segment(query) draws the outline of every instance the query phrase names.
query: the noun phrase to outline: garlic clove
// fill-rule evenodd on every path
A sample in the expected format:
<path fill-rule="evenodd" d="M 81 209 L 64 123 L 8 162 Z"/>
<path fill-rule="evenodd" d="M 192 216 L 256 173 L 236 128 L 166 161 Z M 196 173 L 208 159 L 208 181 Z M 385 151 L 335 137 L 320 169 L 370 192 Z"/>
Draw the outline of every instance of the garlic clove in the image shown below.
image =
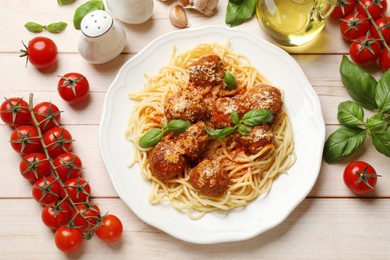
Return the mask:
<path fill-rule="evenodd" d="M 215 10 L 216 6 L 217 7 L 219 0 L 178 0 L 184 8 L 189 9 L 193 9 L 204 14 L 209 16 L 210 15 L 214 14 Z"/>
<path fill-rule="evenodd" d="M 175 4 L 171 9 L 169 15 L 170 20 L 172 24 L 179 28 L 184 28 L 188 27 L 188 20 L 185 12 L 182 6 L 178 4 Z"/>
<path fill-rule="evenodd" d="M 190 0 L 178 0 L 184 8 L 185 7 L 191 6 L 190 2 L 188 1 Z"/>
<path fill-rule="evenodd" d="M 214 13 L 216 7 L 217 7 L 219 0 L 208 0 L 208 2 L 206 6 L 203 10 L 203 13 L 207 15 L 210 15 Z"/>
<path fill-rule="evenodd" d="M 190 0 L 191 7 L 192 5 L 193 7 L 193 8 L 199 11 L 203 11 L 204 9 L 207 5 L 209 1 L 210 0 Z"/>

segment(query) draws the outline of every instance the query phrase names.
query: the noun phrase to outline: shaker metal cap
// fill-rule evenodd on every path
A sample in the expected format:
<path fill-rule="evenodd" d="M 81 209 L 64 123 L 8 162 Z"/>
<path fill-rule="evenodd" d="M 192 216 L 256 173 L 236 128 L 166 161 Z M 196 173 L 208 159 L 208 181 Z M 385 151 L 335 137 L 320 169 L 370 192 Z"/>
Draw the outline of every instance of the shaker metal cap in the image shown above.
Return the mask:
<path fill-rule="evenodd" d="M 98 37 L 109 31 L 113 24 L 113 19 L 111 15 L 107 12 L 103 10 L 96 10 L 89 13 L 82 19 L 81 24 L 81 29 L 82 33 L 86 35 L 88 37 Z"/>

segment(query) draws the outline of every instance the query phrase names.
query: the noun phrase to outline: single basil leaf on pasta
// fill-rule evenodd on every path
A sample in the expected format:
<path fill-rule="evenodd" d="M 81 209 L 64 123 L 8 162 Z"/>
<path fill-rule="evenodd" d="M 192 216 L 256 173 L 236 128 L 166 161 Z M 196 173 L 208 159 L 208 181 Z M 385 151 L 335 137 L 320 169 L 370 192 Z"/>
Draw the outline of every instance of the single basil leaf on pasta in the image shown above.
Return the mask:
<path fill-rule="evenodd" d="M 241 124 L 238 128 L 238 131 L 243 135 L 249 135 L 250 131 L 249 130 L 246 126 L 242 125 Z"/>
<path fill-rule="evenodd" d="M 142 148 L 148 148 L 152 147 L 158 143 L 162 139 L 164 132 L 162 129 L 156 128 L 151 128 L 142 136 L 139 142 L 139 146 Z"/>
<path fill-rule="evenodd" d="M 215 130 L 207 128 L 205 128 L 206 132 L 211 136 L 218 139 L 221 139 L 231 134 L 235 131 L 235 128 L 231 127 L 226 127 L 228 128 L 219 129 Z"/>
<path fill-rule="evenodd" d="M 338 109 L 337 117 L 340 123 L 345 126 L 350 127 L 356 127 L 364 124 L 364 111 L 362 107 L 356 103 L 352 101 L 344 101 L 339 104 Z"/>
<path fill-rule="evenodd" d="M 342 160 L 354 153 L 364 142 L 366 138 L 366 130 L 358 128 L 341 127 L 331 134 L 328 138 L 325 143 L 324 150 L 324 158 L 327 162 L 332 163 Z"/>
<path fill-rule="evenodd" d="M 241 121 L 243 123 L 248 126 L 252 126 L 251 127 L 270 122 L 272 121 L 274 117 L 271 111 L 263 109 L 254 109 L 252 110 L 251 110 L 244 115 Z"/>
<path fill-rule="evenodd" d="M 170 122 L 169 120 L 167 127 L 170 131 L 178 133 L 186 131 L 190 125 L 190 123 L 184 120 L 171 120 Z"/>
<path fill-rule="evenodd" d="M 377 150 L 379 152 L 383 154 L 388 157 L 390 157 L 390 126 L 387 126 L 385 129 L 377 130 L 372 131 L 371 134 L 373 144 Z"/>
<path fill-rule="evenodd" d="M 233 90 L 237 88 L 237 83 L 235 78 L 230 72 L 226 71 L 225 70 L 224 81 L 224 82 L 229 90 Z"/>
<path fill-rule="evenodd" d="M 376 88 L 376 93 L 375 100 L 381 113 L 390 113 L 390 70 L 387 70 L 381 77 Z"/>
<path fill-rule="evenodd" d="M 237 112 L 238 111 L 232 110 L 231 115 L 232 120 L 233 124 L 237 125 L 237 123 L 238 125 L 240 121 L 239 116 Z"/>

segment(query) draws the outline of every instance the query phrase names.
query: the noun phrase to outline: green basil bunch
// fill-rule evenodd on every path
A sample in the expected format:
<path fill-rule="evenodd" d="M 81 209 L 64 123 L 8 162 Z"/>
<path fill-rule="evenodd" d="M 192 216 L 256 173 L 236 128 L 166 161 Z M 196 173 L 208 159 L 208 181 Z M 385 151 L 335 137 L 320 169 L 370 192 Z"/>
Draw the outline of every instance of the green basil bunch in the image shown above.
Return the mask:
<path fill-rule="evenodd" d="M 240 25 L 241 24 L 253 17 L 256 11 L 257 1 L 258 0 L 229 0 L 227 7 L 225 19 L 225 23 L 231 27 Z"/>
<path fill-rule="evenodd" d="M 247 126 L 251 127 L 270 122 L 272 121 L 274 117 L 271 111 L 262 109 L 253 109 L 248 112 L 243 116 L 241 121 L 237 112 L 234 109 L 231 114 L 231 118 L 234 125 L 233 127 L 228 127 L 221 129 L 217 129 L 215 130 L 207 128 L 205 129 L 208 134 L 213 137 L 219 139 L 223 138 L 233 133 L 237 130 L 244 135 L 249 135 L 249 130 Z"/>
<path fill-rule="evenodd" d="M 366 71 L 353 63 L 344 55 L 340 67 L 341 79 L 351 97 L 355 101 L 346 101 L 339 104 L 337 117 L 339 121 L 343 126 L 330 135 L 325 143 L 324 152 L 324 159 L 330 163 L 340 161 L 353 154 L 366 140 L 367 134 L 371 136 L 372 142 L 376 150 L 390 158 L 390 70 L 384 73 L 378 81 Z M 364 112 L 363 107 L 377 113 L 365 120 L 364 119 Z"/>

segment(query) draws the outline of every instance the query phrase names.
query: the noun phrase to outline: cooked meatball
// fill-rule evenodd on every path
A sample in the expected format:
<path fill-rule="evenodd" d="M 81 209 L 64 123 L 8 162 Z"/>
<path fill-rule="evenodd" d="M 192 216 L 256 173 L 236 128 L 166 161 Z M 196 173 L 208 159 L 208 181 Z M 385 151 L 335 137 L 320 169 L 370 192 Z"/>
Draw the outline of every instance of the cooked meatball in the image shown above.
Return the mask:
<path fill-rule="evenodd" d="M 189 66 L 189 81 L 194 84 L 198 86 L 214 86 L 223 82 L 223 79 L 225 75 L 225 68 L 222 61 L 218 56 L 214 55 L 208 55 L 200 58 L 200 59 Z"/>
<path fill-rule="evenodd" d="M 204 122 L 201 121 L 197 123 L 192 125 L 184 132 L 178 135 L 174 142 L 183 150 L 185 155 L 193 162 L 199 162 L 203 157 L 208 144 L 210 138 L 205 130 L 205 126 L 206 127 Z"/>
<path fill-rule="evenodd" d="M 194 188 L 198 190 L 205 195 L 215 197 L 222 195 L 227 190 L 228 186 L 228 180 L 227 171 L 215 160 L 204 160 L 199 163 L 196 167 L 191 170 L 189 178 L 190 178 L 190 183 Z"/>
<path fill-rule="evenodd" d="M 239 143 L 247 148 L 250 154 L 255 154 L 262 150 L 266 145 L 273 143 L 274 136 L 273 133 L 268 125 L 265 124 L 253 127 L 250 128 L 250 133 L 247 135 L 239 135 L 238 140 Z"/>
<path fill-rule="evenodd" d="M 203 97 L 197 92 L 187 89 L 170 96 L 166 99 L 164 103 L 164 111 L 168 121 L 174 119 L 180 119 L 185 120 L 191 122 L 195 122 L 203 118 L 206 114 L 206 107 L 203 101 Z"/>
<path fill-rule="evenodd" d="M 232 121 L 231 114 L 233 110 L 238 111 L 238 103 L 237 99 L 224 97 L 226 98 L 219 98 L 215 100 L 212 103 L 211 117 L 210 119 L 215 128 L 222 128 L 227 127 L 232 125 Z"/>
<path fill-rule="evenodd" d="M 281 93 L 279 89 L 275 87 L 263 84 L 264 85 L 259 85 L 248 89 L 242 97 L 241 96 L 239 111 L 240 114 L 244 114 L 249 111 L 253 109 L 266 109 L 271 111 L 274 115 L 279 113 L 281 109 L 283 104 L 281 96 Z"/>
<path fill-rule="evenodd" d="M 154 176 L 160 180 L 165 180 L 170 179 L 174 177 L 183 172 L 185 165 L 185 159 L 179 148 L 176 147 L 173 142 L 165 141 L 167 142 L 161 142 L 154 147 L 151 151 L 150 160 L 150 168 L 151 172 Z"/>

